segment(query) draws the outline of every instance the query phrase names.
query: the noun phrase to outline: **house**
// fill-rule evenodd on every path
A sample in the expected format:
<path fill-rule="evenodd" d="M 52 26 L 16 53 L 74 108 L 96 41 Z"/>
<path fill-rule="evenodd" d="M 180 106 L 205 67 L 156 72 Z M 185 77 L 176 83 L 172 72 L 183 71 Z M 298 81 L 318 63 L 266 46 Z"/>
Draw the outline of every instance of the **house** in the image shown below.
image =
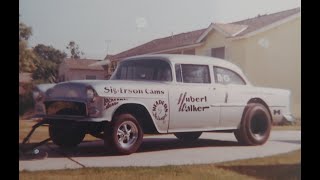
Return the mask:
<path fill-rule="evenodd" d="M 91 79 L 106 79 L 107 77 L 108 71 L 105 70 L 105 66 L 103 65 L 92 65 L 102 60 L 84 59 L 75 59 L 67 58 L 60 64 L 59 69 L 59 80 L 62 81 L 76 80 Z"/>
<path fill-rule="evenodd" d="M 211 23 L 209 27 L 185 33 L 178 34 L 154 40 L 115 55 L 111 56 L 111 64 L 115 64 L 120 60 L 127 57 L 136 55 L 164 53 L 171 54 L 190 54 L 216 57 L 225 59 L 234 63 L 241 67 L 250 80 L 254 85 L 278 88 L 290 89 L 292 94 L 291 105 L 291 110 L 296 118 L 300 118 L 301 106 L 301 19 L 300 8 L 296 8 L 267 15 L 258 15 L 257 17 L 230 23 Z"/>

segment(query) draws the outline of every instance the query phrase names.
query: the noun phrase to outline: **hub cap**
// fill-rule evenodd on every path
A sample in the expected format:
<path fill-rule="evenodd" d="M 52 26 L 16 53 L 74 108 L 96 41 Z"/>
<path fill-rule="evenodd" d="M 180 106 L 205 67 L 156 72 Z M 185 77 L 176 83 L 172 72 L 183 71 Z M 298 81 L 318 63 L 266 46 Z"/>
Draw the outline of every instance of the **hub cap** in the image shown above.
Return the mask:
<path fill-rule="evenodd" d="M 121 124 L 120 125 L 117 131 L 117 136 L 119 144 L 124 148 L 128 148 L 132 146 L 136 141 L 138 137 L 138 129 L 136 125 L 132 122 L 130 121 L 126 121 Z"/>

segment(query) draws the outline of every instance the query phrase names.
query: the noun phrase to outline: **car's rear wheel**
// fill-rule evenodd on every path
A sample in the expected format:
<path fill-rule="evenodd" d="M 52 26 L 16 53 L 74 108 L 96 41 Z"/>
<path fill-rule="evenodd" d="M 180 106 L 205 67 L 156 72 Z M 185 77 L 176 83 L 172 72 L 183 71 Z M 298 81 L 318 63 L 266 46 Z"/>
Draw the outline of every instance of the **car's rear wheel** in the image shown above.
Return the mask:
<path fill-rule="evenodd" d="M 248 104 L 244 111 L 244 112 L 240 126 L 234 133 L 236 138 L 240 144 L 245 145 L 260 145 L 265 143 L 268 139 L 270 135 L 272 125 L 271 122 L 271 117 L 266 107 L 260 104 L 254 103 L 250 103 L 252 104 Z"/>
<path fill-rule="evenodd" d="M 135 117 L 133 115 L 126 113 L 117 116 L 116 118 L 110 125 L 106 127 L 104 141 L 105 139 L 105 144 L 106 146 L 110 146 L 115 152 L 120 154 L 127 155 L 136 152 L 140 146 L 142 142 L 143 136 L 143 131 Z"/>
<path fill-rule="evenodd" d="M 201 136 L 202 132 L 180 132 L 178 133 L 174 133 L 175 136 L 180 140 L 184 142 L 191 142 L 196 140 Z"/>
<path fill-rule="evenodd" d="M 66 125 L 66 126 L 61 125 L 63 124 L 58 125 L 56 124 L 52 124 L 50 125 L 49 126 L 49 135 L 54 144 L 64 148 L 69 148 L 74 147 L 81 143 L 85 136 L 85 135 L 84 131 L 79 128 L 74 127 Z"/>

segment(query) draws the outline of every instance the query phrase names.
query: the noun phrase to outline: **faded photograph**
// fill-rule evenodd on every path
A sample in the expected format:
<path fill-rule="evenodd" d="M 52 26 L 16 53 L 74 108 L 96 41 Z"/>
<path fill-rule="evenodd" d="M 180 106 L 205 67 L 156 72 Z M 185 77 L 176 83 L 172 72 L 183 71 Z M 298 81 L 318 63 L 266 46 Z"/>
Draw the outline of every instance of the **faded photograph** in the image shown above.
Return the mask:
<path fill-rule="evenodd" d="M 158 1 L 75 0 L 61 1 L 19 0 L 19 179 L 186 179 L 301 179 L 301 0 L 265 1 L 246 0 L 240 1 L 207 0 L 199 1 L 168 0 Z"/>

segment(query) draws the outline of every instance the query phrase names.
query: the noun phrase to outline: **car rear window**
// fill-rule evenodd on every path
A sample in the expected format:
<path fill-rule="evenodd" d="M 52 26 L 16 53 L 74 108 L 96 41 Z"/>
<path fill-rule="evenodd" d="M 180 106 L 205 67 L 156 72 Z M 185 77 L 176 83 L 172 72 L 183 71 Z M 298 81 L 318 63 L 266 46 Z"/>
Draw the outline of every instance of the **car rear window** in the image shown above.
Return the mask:
<path fill-rule="evenodd" d="M 231 70 L 225 68 L 219 67 L 214 67 L 213 70 L 214 70 L 215 82 L 221 84 L 228 85 L 226 84 L 230 84 L 245 85 L 246 84 L 242 77 L 235 72 Z"/>

